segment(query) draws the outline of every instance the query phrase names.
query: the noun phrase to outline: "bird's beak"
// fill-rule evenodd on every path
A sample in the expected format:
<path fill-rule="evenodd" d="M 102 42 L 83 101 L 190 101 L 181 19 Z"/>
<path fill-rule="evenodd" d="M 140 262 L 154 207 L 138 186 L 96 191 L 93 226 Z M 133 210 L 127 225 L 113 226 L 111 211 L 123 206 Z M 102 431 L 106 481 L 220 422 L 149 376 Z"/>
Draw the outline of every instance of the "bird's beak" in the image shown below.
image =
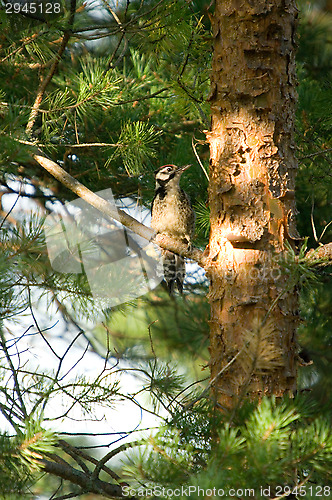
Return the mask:
<path fill-rule="evenodd" d="M 193 165 L 189 164 L 181 167 L 178 167 L 178 171 L 184 172 L 186 170 Z"/>

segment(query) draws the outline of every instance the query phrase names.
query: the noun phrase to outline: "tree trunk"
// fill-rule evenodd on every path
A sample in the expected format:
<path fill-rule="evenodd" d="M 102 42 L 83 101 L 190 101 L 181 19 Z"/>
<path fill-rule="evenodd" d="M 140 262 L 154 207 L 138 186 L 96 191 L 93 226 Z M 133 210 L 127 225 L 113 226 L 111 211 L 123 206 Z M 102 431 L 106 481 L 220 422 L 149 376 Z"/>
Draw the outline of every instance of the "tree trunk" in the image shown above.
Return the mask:
<path fill-rule="evenodd" d="M 296 384 L 296 347 L 295 336 L 298 319 L 298 297 L 294 287 L 281 271 L 278 257 L 285 249 L 286 240 L 293 248 L 298 237 L 295 225 L 295 202 L 294 198 L 296 163 L 294 144 L 294 126 L 296 95 L 294 40 L 297 12 L 294 0 L 227 0 L 217 0 L 213 21 L 214 51 L 210 94 L 212 126 L 207 136 L 210 147 L 210 177 L 209 196 L 211 212 L 211 229 L 209 245 L 208 272 L 211 281 L 209 299 L 211 307 L 210 362 L 211 373 L 218 405 L 224 408 L 233 408 L 240 404 L 243 397 L 259 398 L 266 394 L 279 396 L 294 392 Z"/>

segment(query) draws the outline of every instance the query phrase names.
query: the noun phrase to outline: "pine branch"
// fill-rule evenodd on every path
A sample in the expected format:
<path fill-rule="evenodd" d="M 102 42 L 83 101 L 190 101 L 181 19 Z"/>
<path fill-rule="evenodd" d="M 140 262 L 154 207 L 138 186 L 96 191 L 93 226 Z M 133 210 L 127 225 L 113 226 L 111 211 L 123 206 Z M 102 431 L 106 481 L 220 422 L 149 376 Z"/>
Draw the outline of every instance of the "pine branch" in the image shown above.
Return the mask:
<path fill-rule="evenodd" d="M 319 155 L 323 155 L 328 153 L 332 151 L 332 148 L 327 148 L 329 149 L 323 149 L 320 151 L 309 154 L 298 158 L 299 161 L 305 159 L 311 158 Z"/>
<path fill-rule="evenodd" d="M 101 471 L 105 465 L 107 461 L 108 461 L 117 454 L 129 448 L 136 447 L 134 446 L 138 446 L 142 443 L 140 441 L 136 441 L 138 442 L 125 443 L 122 445 L 106 454 L 96 465 L 95 469 L 92 474 L 92 479 L 94 480 L 98 478 Z"/>
<path fill-rule="evenodd" d="M 84 491 L 96 494 L 100 494 L 108 498 L 122 498 L 124 497 L 121 486 L 108 483 L 97 478 L 93 479 L 91 475 L 80 471 L 68 464 L 61 463 L 45 459 L 46 458 L 35 458 L 43 470 L 48 473 L 56 476 L 68 481 L 71 483 L 81 487 Z M 136 497 L 125 497 L 134 500 Z"/>
<path fill-rule="evenodd" d="M 72 456 L 79 465 L 78 458 L 80 457 L 84 459 L 97 466 L 99 466 L 100 461 L 93 457 L 92 457 L 83 451 L 71 445 L 64 440 L 59 440 L 59 444 L 63 450 Z M 103 463 L 100 467 L 100 469 L 107 473 L 109 476 L 118 481 L 120 480 L 120 476 L 113 471 Z M 127 485 L 127 483 L 122 482 L 121 485 Z"/>
<path fill-rule="evenodd" d="M 40 31 L 39 33 L 35 33 L 31 36 L 30 37 L 26 37 L 20 40 L 21 44 L 11 52 L 4 57 L 5 58 L 0 59 L 0 64 L 1 64 L 14 55 L 21 52 L 25 49 L 27 45 L 33 42 L 42 32 Z"/>
<path fill-rule="evenodd" d="M 332 243 L 328 243 L 319 247 L 318 249 L 312 249 L 307 253 L 306 258 L 306 259 L 309 263 L 314 264 L 318 267 L 324 267 L 332 264 Z"/>
<path fill-rule="evenodd" d="M 31 136 L 32 129 L 36 120 L 41 103 L 45 92 L 47 87 L 51 81 L 55 73 L 59 63 L 65 50 L 70 38 L 72 33 L 71 30 L 73 26 L 76 7 L 76 0 L 71 0 L 70 7 L 70 14 L 69 18 L 68 29 L 64 33 L 59 50 L 51 67 L 49 72 L 44 80 L 42 80 L 37 92 L 37 95 L 31 111 L 26 129 L 26 133 Z"/>

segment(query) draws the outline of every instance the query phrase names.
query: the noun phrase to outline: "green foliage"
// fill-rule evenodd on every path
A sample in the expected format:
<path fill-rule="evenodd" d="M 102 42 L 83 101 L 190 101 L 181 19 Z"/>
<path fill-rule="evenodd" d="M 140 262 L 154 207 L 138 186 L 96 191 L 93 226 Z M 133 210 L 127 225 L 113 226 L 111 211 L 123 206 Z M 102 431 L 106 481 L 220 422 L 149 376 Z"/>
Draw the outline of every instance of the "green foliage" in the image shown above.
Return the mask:
<path fill-rule="evenodd" d="M 26 220 L 22 219 L 17 227 L 10 227 L 5 224 L 0 230 L 0 243 L 2 250 L 0 257 L 0 288 L 2 292 L 2 301 L 0 309 L 2 313 L 1 319 L 11 317 L 14 311 L 19 312 L 31 307 L 31 298 L 32 290 L 39 288 L 39 299 L 45 298 L 50 304 L 60 299 L 69 307 L 80 315 L 92 313 L 92 296 L 85 275 L 60 273 L 53 270 L 48 259 L 43 225 L 44 219 L 40 216 L 31 214 Z"/>
<path fill-rule="evenodd" d="M 332 237 L 331 210 L 330 204 L 332 188 L 331 166 L 332 158 L 332 113 L 331 102 L 332 60 L 331 56 L 332 18 L 330 12 L 320 10 L 315 2 L 301 2 L 301 9 L 299 29 L 299 45 L 297 55 L 299 84 L 298 91 L 299 99 L 296 119 L 299 168 L 297 177 L 296 196 L 299 213 L 298 218 L 298 226 L 301 235 L 308 238 L 308 248 L 316 248 L 318 243 L 329 243 Z M 331 361 L 329 354 L 331 342 L 331 315 L 332 287 L 329 278 L 331 270 L 327 267 L 319 277 L 320 282 L 314 283 L 313 271 L 304 264 L 300 281 L 309 277 L 310 287 L 302 287 L 300 299 L 301 303 L 301 315 L 304 320 L 299 329 L 299 341 L 305 350 L 307 359 L 313 360 L 311 364 L 300 369 L 300 387 L 311 387 L 313 397 L 326 404 L 331 396 L 331 372 L 328 368 Z M 300 269 L 304 262 L 299 261 Z"/>
<path fill-rule="evenodd" d="M 6 433 L 0 433 L 0 448 L 1 452 L 0 461 L 0 476 L 1 492 L 2 498 L 9 498 L 11 494 L 21 495 L 25 492 L 27 487 L 29 484 L 29 480 L 30 472 L 28 468 L 17 453 L 17 449 L 11 437 Z"/>
<path fill-rule="evenodd" d="M 199 231 L 201 232 L 207 237 L 209 233 L 210 227 L 210 211 L 206 204 L 201 201 L 198 201 L 195 205 L 194 207 L 196 215 L 196 223 Z"/>
<path fill-rule="evenodd" d="M 26 423 L 23 435 L 19 433 L 16 439 L 16 449 L 18 450 L 20 459 L 28 468 L 33 469 L 39 468 L 38 459 L 45 453 L 51 453 L 54 449 L 56 441 L 55 435 L 50 431 L 42 429 L 39 422 L 34 422 L 30 420 Z"/>
<path fill-rule="evenodd" d="M 184 444 L 179 433 L 176 429 L 166 427 L 161 429 L 156 436 L 150 436 L 147 440 L 145 448 L 138 453 L 132 453 L 124 467 L 124 474 L 134 479 L 133 486 L 138 486 L 142 480 L 147 487 L 151 487 L 155 483 L 159 483 L 162 477 L 162 484 L 168 486 L 172 486 L 184 484 L 188 479 L 192 463 L 193 447 L 189 444 Z M 137 472 L 140 468 L 140 473 Z"/>
<path fill-rule="evenodd" d="M 144 391 L 148 392 L 151 398 L 153 409 L 157 414 L 160 409 L 160 406 L 166 407 L 169 411 L 172 401 L 176 398 L 177 394 L 185 389 L 186 385 L 186 381 L 184 376 L 179 374 L 179 371 L 176 366 L 170 366 L 170 363 L 163 363 L 155 359 L 153 362 L 149 362 L 146 369 L 142 367 L 142 374 L 144 374 L 147 381 L 144 385 Z"/>
<path fill-rule="evenodd" d="M 132 304 L 128 304 L 117 310 L 112 311 L 107 322 L 107 331 L 112 334 L 111 340 L 105 339 L 105 327 L 99 326 L 95 334 L 101 343 L 111 342 L 111 346 L 125 359 L 136 360 L 150 360 L 153 356 L 151 345 L 159 358 L 181 362 L 185 358 L 192 363 L 195 359 L 199 363 L 205 363 L 208 358 L 207 350 L 208 332 L 207 324 L 209 311 L 209 307 L 203 296 L 197 294 L 188 297 L 185 303 L 181 300 L 171 301 L 164 291 L 156 296 L 154 293 L 138 299 Z M 200 368 L 195 364 L 195 370 Z M 151 335 L 150 341 L 149 331 Z"/>
<path fill-rule="evenodd" d="M 138 175 L 144 172 L 144 164 L 147 159 L 156 157 L 157 155 L 155 149 L 157 136 L 162 132 L 155 132 L 154 127 L 146 123 L 140 122 L 127 123 L 122 129 L 119 139 L 118 151 L 121 156 L 128 175 Z"/>
<path fill-rule="evenodd" d="M 29 420 L 24 427 L 23 431 L 19 431 L 15 437 L 11 436 L 7 433 L 0 433 L 0 447 L 1 451 L 0 462 L 0 475 L 1 489 L 0 496 L 7 499 L 12 496 L 26 494 L 29 486 L 33 483 L 33 474 L 40 470 L 40 460 L 42 454 L 54 452 L 54 447 L 56 439 L 53 433 L 40 427 L 40 422 L 34 422 Z"/>
<path fill-rule="evenodd" d="M 329 202 L 332 187 L 330 171 L 332 145 L 331 140 L 332 135 L 331 84 L 332 79 L 331 46 L 330 40 L 332 35 L 331 24 L 331 14 L 322 14 L 318 11 L 304 9 L 299 29 L 300 40 L 299 49 L 297 54 L 299 81 L 297 119 L 297 143 L 299 150 L 299 172 L 297 178 L 297 202 L 301 216 L 299 220 L 299 227 L 303 234 L 307 235 L 310 224 L 310 215 L 312 210 L 314 224 L 319 238 L 327 223 L 331 220 Z M 325 233 L 323 242 L 331 240 L 331 228 Z M 310 234 L 312 244 L 312 234 Z"/>
<path fill-rule="evenodd" d="M 306 238 L 297 253 L 287 241 L 285 244 L 286 250 L 279 262 L 284 272 L 288 277 L 287 286 L 290 288 L 295 286 L 306 287 L 311 286 L 319 281 L 315 268 L 321 260 L 317 259 L 310 262 L 306 257 L 308 247 L 307 242 L 308 238 Z M 313 260 L 315 255 L 313 254 Z"/>
<path fill-rule="evenodd" d="M 120 79 L 115 73 L 109 70 L 105 72 L 106 61 L 102 59 L 96 60 L 90 57 L 86 57 L 83 59 L 78 59 L 77 63 L 80 70 L 79 72 L 73 70 L 67 75 L 65 81 L 66 85 L 63 89 L 63 78 L 55 78 L 54 82 L 58 84 L 61 89 L 57 91 L 53 99 L 49 103 L 49 109 L 50 113 L 57 112 L 59 117 L 65 111 L 75 110 L 79 119 L 91 119 L 95 116 L 95 112 L 99 107 L 105 110 L 115 102 L 118 95 Z"/>
<path fill-rule="evenodd" d="M 191 148 L 182 148 L 183 134 L 180 126 L 178 136 L 174 136 L 173 127 L 178 128 L 179 120 L 196 122 L 199 127 L 202 116 L 207 115 L 208 110 L 201 97 L 190 98 L 191 93 L 207 94 L 209 86 L 208 80 L 209 60 L 201 50 L 202 40 L 208 50 L 205 27 L 200 19 L 193 16 L 185 7 L 182 11 L 180 27 L 178 23 L 178 14 L 185 5 L 172 2 L 166 7 L 168 12 L 165 17 L 164 6 L 152 10 L 152 17 L 148 14 L 149 30 L 145 32 L 140 24 L 148 21 L 144 17 L 145 5 L 138 9 L 138 29 L 127 52 L 122 53 L 121 64 L 109 69 L 109 54 L 99 57 L 96 49 L 88 53 L 79 38 L 76 46 L 74 36 L 59 65 L 59 68 L 45 92 L 36 121 L 36 135 L 38 140 L 49 153 L 65 159 L 65 167 L 71 168 L 73 173 L 88 172 L 81 180 L 98 190 L 108 181 L 123 194 L 129 189 L 130 195 L 137 190 L 137 179 L 128 184 L 123 177 L 129 174 L 135 176 L 151 169 L 151 163 L 155 161 L 157 147 L 161 152 L 159 162 L 193 163 Z M 25 130 L 34 98 L 32 90 L 38 88 L 38 71 L 41 61 L 41 52 L 47 62 L 53 61 L 58 45 L 51 42 L 59 37 L 58 20 L 54 20 L 48 30 L 43 24 L 36 35 L 34 21 L 28 21 L 13 33 L 8 28 L 3 46 L 5 61 L 0 68 L 6 124 L 2 133 L 5 141 L 24 138 Z M 87 10 L 81 9 L 75 17 L 75 22 L 89 40 L 93 29 Z M 27 162 L 18 155 L 23 146 L 17 143 L 15 154 L 11 157 L 13 172 L 17 171 L 17 163 Z M 105 143 L 104 148 L 96 149 L 89 147 L 71 150 L 70 145 L 96 143 Z M 156 50 L 155 37 L 159 37 L 161 13 L 163 29 L 161 46 Z M 96 39 L 106 34 L 96 25 Z M 24 37 L 27 52 L 22 53 L 20 46 Z M 13 62 L 23 70 L 15 74 Z M 8 166 L 7 156 L 3 160 L 4 169 Z M 9 79 L 14 83 L 10 88 L 5 84 Z M 166 44 L 175 36 L 168 51 Z M 180 71 L 181 84 L 175 82 Z M 153 40 L 153 47 L 148 40 L 150 35 Z M 148 99 L 148 95 L 156 95 L 155 99 Z M 158 137 L 164 130 L 163 141 Z M 150 180 L 143 179 L 143 184 L 149 184 Z M 180 153 L 173 159 L 175 149 Z M 110 22 L 110 32 L 115 30 Z M 147 51 L 143 53 L 145 41 Z M 72 162 L 73 151 L 76 156 Z M 188 35 L 191 39 L 188 47 Z M 110 43 L 108 50 L 114 46 Z"/>
<path fill-rule="evenodd" d="M 182 415 L 152 437 L 147 440 L 148 447 L 140 457 L 135 457 L 136 467 L 127 467 L 126 471 L 134 479 L 133 486 L 137 485 L 136 481 L 139 476 L 145 487 L 149 488 L 165 486 L 175 488 L 180 485 L 188 488 L 190 486 L 210 490 L 214 488 L 226 491 L 225 498 L 231 498 L 228 494 L 230 487 L 237 489 L 249 488 L 255 491 L 254 498 L 259 498 L 260 487 L 270 488 L 272 498 L 276 495 L 278 487 L 288 486 L 292 489 L 308 481 L 308 485 L 327 485 L 330 476 L 332 439 L 331 430 L 326 420 L 309 410 L 310 418 L 307 417 L 308 408 L 312 408 L 310 402 L 302 402 L 298 408 L 296 402 L 286 400 L 278 403 L 266 397 L 254 411 L 248 405 L 237 424 L 230 424 L 224 416 L 225 422 L 219 422 L 217 429 L 212 425 L 211 408 L 205 406 L 205 413 L 201 413 L 200 426 L 196 418 L 195 426 L 187 426 L 188 415 Z M 198 491 L 193 488 L 191 492 L 191 498 L 200 498 Z M 196 435 L 197 429 L 205 429 L 205 438 Z M 211 493 L 211 498 L 219 498 L 218 494 Z M 308 490 L 305 498 L 311 498 Z M 179 497 L 185 498 L 185 493 Z"/>
<path fill-rule="evenodd" d="M 301 298 L 301 307 L 303 322 L 300 326 L 298 334 L 303 348 L 312 363 L 300 369 L 299 388 L 310 388 L 314 397 L 318 400 L 325 406 L 329 406 L 332 397 L 331 390 L 331 372 L 330 365 L 332 360 L 330 350 L 332 325 L 331 300 L 331 292 L 330 287 L 323 283 L 319 283 L 315 287 L 311 287 L 302 291 Z"/>

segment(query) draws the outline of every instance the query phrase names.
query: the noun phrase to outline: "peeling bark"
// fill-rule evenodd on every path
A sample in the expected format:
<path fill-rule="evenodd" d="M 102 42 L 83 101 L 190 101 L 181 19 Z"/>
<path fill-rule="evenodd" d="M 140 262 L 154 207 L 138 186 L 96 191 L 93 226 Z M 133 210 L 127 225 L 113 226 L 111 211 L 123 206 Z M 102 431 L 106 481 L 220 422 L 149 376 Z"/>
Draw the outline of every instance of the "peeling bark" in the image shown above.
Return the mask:
<path fill-rule="evenodd" d="M 207 137 L 210 147 L 210 178 L 209 195 L 211 214 L 211 228 L 207 269 L 211 282 L 209 297 L 211 308 L 210 365 L 212 378 L 217 377 L 215 385 L 216 398 L 222 407 L 230 408 L 239 404 L 239 399 L 246 395 L 256 398 L 266 394 L 281 395 L 295 391 L 296 377 L 295 355 L 296 351 L 295 333 L 298 322 L 298 299 L 296 290 L 290 288 L 279 268 L 277 256 L 283 251 L 286 239 L 294 247 L 298 236 L 295 225 L 295 176 L 297 164 L 294 152 L 294 118 L 296 98 L 294 40 L 297 12 L 294 0 L 217 0 L 213 21 L 214 51 L 210 94 L 212 125 Z M 226 372 L 222 370 L 234 356 L 238 357 Z"/>

